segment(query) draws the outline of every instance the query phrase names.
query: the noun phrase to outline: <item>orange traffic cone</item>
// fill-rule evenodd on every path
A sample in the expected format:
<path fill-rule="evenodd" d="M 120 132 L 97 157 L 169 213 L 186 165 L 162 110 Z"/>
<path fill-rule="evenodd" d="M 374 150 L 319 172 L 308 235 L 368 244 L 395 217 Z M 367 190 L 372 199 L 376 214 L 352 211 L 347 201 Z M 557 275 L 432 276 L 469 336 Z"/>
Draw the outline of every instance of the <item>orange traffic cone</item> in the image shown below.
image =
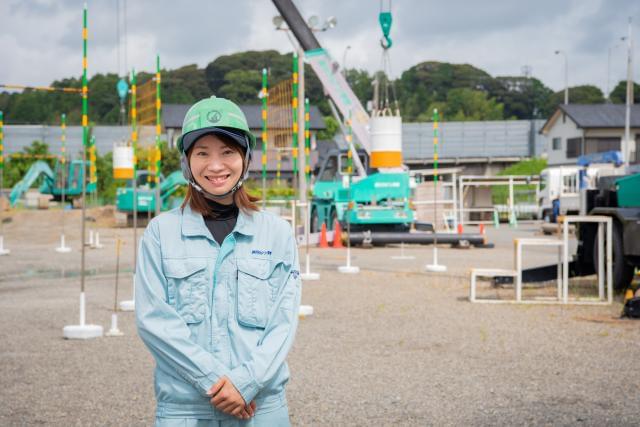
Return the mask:
<path fill-rule="evenodd" d="M 332 246 L 334 248 L 342 248 L 344 247 L 342 243 L 341 234 L 342 234 L 340 224 L 338 220 L 335 220 L 334 225 L 333 243 Z"/>
<path fill-rule="evenodd" d="M 484 224 L 480 224 L 479 227 L 479 233 L 482 235 L 486 234 L 485 233 L 485 229 Z"/>
<path fill-rule="evenodd" d="M 317 245 L 321 248 L 327 248 L 329 247 L 327 239 L 327 234 L 326 225 L 323 221 L 321 228 L 320 238 L 319 245 Z"/>
<path fill-rule="evenodd" d="M 457 229 L 458 234 L 463 234 L 463 228 L 462 224 L 458 224 Z"/>

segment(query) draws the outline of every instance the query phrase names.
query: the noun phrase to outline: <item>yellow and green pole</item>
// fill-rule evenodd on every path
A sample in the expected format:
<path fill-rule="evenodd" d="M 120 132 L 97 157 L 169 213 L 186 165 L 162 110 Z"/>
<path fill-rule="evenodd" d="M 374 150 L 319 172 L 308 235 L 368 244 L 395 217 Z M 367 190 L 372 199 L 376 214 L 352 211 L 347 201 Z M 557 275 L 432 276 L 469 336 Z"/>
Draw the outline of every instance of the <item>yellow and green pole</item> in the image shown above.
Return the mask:
<path fill-rule="evenodd" d="M 88 24 L 87 26 L 87 6 L 85 2 L 83 10 L 83 29 L 82 33 L 83 43 L 83 55 L 82 66 L 83 70 L 82 79 L 82 133 L 83 137 L 82 142 L 82 202 L 81 241 L 81 308 L 80 325 L 84 325 L 85 321 L 84 310 L 85 274 L 85 260 L 86 218 L 86 174 L 87 170 L 86 166 L 89 131 L 88 126 L 88 91 L 87 68 L 88 63 L 87 58 Z"/>
<path fill-rule="evenodd" d="M 156 215 L 159 215 L 161 210 L 160 189 L 161 159 L 161 145 L 160 141 L 161 131 L 161 109 L 162 105 L 161 100 L 161 83 L 160 60 L 159 54 L 156 57 L 156 122 L 155 149 L 155 191 L 156 205 L 155 207 Z"/>
<path fill-rule="evenodd" d="M 267 149 L 268 139 L 267 134 L 268 124 L 267 120 L 268 108 L 268 81 L 267 68 L 262 68 L 262 88 L 261 92 L 262 108 L 262 132 L 261 136 L 262 142 L 262 155 L 261 159 L 262 167 L 262 207 L 265 208 L 266 204 L 266 186 L 267 164 Z"/>
<path fill-rule="evenodd" d="M 3 134 L 4 128 L 4 124 L 3 113 L 4 112 L 0 111 L 0 256 L 9 254 L 11 252 L 9 250 L 4 248 L 3 233 L 3 224 L 2 217 L 4 206 L 2 203 L 3 197 L 2 198 L 4 168 L 4 146 L 3 148 L 4 141 Z"/>
<path fill-rule="evenodd" d="M 97 197 L 97 171 L 96 144 L 96 140 L 95 135 L 92 135 L 90 139 L 89 146 L 90 178 L 88 182 L 94 186 L 94 197 L 98 198 Z"/>
<path fill-rule="evenodd" d="M 305 97 L 305 160 L 305 171 L 306 181 L 309 186 L 311 178 L 310 157 L 310 108 L 309 99 Z"/>
<path fill-rule="evenodd" d="M 61 199 L 63 211 L 62 230 L 64 236 L 64 212 L 66 200 L 65 201 L 67 181 L 66 172 L 67 165 L 66 164 L 66 114 L 62 113 L 61 116 L 61 154 L 60 163 L 62 171 L 61 194 Z"/>
<path fill-rule="evenodd" d="M 298 55 L 294 51 L 293 58 L 292 92 L 292 150 L 293 178 L 293 189 L 297 188 L 298 162 L 298 88 L 298 80 L 299 76 L 298 69 Z"/>
<path fill-rule="evenodd" d="M 438 264 L 437 245 L 438 240 L 437 239 L 437 197 L 438 171 L 438 157 L 439 129 L 439 117 L 438 110 L 434 108 L 432 117 L 433 125 L 433 185 L 434 189 L 433 196 L 433 228 L 434 232 L 433 255 L 433 264 L 429 264 L 425 267 L 427 271 L 436 272 L 443 272 L 447 270 L 446 266 Z"/>
<path fill-rule="evenodd" d="M 433 225 L 434 235 L 434 248 L 437 244 L 437 197 L 438 175 L 438 156 L 439 122 L 439 116 L 437 108 L 434 108 L 433 113 L 432 119 L 433 123 L 433 174 L 434 196 L 433 206 L 434 208 L 434 221 Z"/>
<path fill-rule="evenodd" d="M 132 130 L 131 135 L 133 151 L 133 226 L 134 248 L 137 248 L 137 197 L 137 183 L 138 153 L 138 148 L 137 143 L 138 139 L 137 118 L 137 113 L 136 94 L 137 90 L 136 75 L 135 69 L 133 69 L 131 73 L 131 122 Z M 135 276 L 135 264 L 137 261 L 136 250 L 134 250 L 134 278 Z"/>
<path fill-rule="evenodd" d="M 59 164 L 60 169 L 61 167 L 61 178 L 60 182 L 62 211 L 61 216 L 61 229 L 60 246 L 55 250 L 60 253 L 68 253 L 72 249 L 66 246 L 65 229 L 65 216 L 66 198 L 65 200 L 66 193 L 67 179 L 66 148 L 66 114 L 62 113 L 61 116 L 61 154 Z"/>

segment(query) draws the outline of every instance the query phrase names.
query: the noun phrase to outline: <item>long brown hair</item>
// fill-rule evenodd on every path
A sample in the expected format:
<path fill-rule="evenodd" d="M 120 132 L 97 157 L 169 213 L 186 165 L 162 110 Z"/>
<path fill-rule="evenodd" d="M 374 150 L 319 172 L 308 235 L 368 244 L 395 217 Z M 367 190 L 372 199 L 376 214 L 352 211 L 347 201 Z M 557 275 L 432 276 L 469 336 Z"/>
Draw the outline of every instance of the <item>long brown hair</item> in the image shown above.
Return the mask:
<path fill-rule="evenodd" d="M 205 216 L 210 215 L 215 216 L 215 211 L 213 211 L 203 194 L 195 189 L 189 183 L 187 193 L 181 207 L 183 210 L 188 203 L 192 210 Z M 233 195 L 233 200 L 235 205 L 245 213 L 250 214 L 254 211 L 260 211 L 256 203 L 260 198 L 249 194 L 243 184 Z M 228 147 L 238 152 L 244 158 L 245 153 L 239 145 L 223 135 L 215 135 L 225 142 Z M 187 158 L 189 161 L 193 151 L 194 143 L 187 153 Z M 249 166 L 246 162 L 243 166 L 243 173 Z"/>

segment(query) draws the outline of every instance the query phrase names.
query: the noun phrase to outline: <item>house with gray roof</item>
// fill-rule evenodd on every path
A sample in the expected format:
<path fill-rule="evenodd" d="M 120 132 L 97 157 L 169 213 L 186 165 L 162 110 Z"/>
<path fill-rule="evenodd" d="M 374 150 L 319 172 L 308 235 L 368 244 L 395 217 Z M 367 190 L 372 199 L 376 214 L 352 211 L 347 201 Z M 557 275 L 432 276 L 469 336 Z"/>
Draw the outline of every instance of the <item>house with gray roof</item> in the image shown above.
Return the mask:
<path fill-rule="evenodd" d="M 589 105 L 570 104 L 559 106 L 552 116 L 546 122 L 540 132 L 547 137 L 547 157 L 549 166 L 575 164 L 578 157 L 582 155 L 621 149 L 625 125 L 625 105 L 615 104 L 597 104 Z M 640 163 L 640 154 L 636 147 L 640 148 L 640 105 L 631 105 L 630 124 L 631 144 L 630 151 L 630 163 Z"/>

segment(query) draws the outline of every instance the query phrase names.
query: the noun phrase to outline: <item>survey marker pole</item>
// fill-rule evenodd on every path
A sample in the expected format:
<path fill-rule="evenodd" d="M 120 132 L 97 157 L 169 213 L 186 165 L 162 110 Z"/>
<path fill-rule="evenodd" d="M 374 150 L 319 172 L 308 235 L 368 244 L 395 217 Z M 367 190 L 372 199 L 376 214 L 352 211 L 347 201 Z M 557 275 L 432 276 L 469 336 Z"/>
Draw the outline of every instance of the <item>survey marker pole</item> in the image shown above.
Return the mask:
<path fill-rule="evenodd" d="M 433 175 L 433 186 L 434 190 L 433 209 L 434 218 L 433 227 L 434 236 L 433 251 L 433 264 L 429 264 L 426 266 L 426 270 L 432 272 L 445 272 L 448 268 L 444 265 L 438 264 L 437 245 L 437 199 L 438 177 L 438 134 L 439 125 L 438 121 L 439 119 L 438 110 L 434 108 L 433 113 L 433 168 L 434 166 Z"/>
<path fill-rule="evenodd" d="M 83 59 L 82 63 L 83 67 L 82 84 L 82 126 L 83 130 L 82 151 L 82 199 L 81 234 L 81 265 L 80 278 L 81 282 L 80 303 L 80 314 L 79 325 L 68 325 L 63 328 L 63 337 L 67 339 L 87 339 L 101 337 L 103 334 L 103 327 L 98 325 L 86 324 L 85 275 L 85 255 L 86 249 L 84 244 L 86 229 L 86 175 L 87 171 L 86 164 L 87 150 L 89 142 L 88 137 L 89 133 L 88 124 L 88 99 L 87 76 L 87 38 L 88 34 L 87 25 L 87 5 L 85 2 L 83 10 L 83 29 L 82 33 L 83 41 Z"/>

